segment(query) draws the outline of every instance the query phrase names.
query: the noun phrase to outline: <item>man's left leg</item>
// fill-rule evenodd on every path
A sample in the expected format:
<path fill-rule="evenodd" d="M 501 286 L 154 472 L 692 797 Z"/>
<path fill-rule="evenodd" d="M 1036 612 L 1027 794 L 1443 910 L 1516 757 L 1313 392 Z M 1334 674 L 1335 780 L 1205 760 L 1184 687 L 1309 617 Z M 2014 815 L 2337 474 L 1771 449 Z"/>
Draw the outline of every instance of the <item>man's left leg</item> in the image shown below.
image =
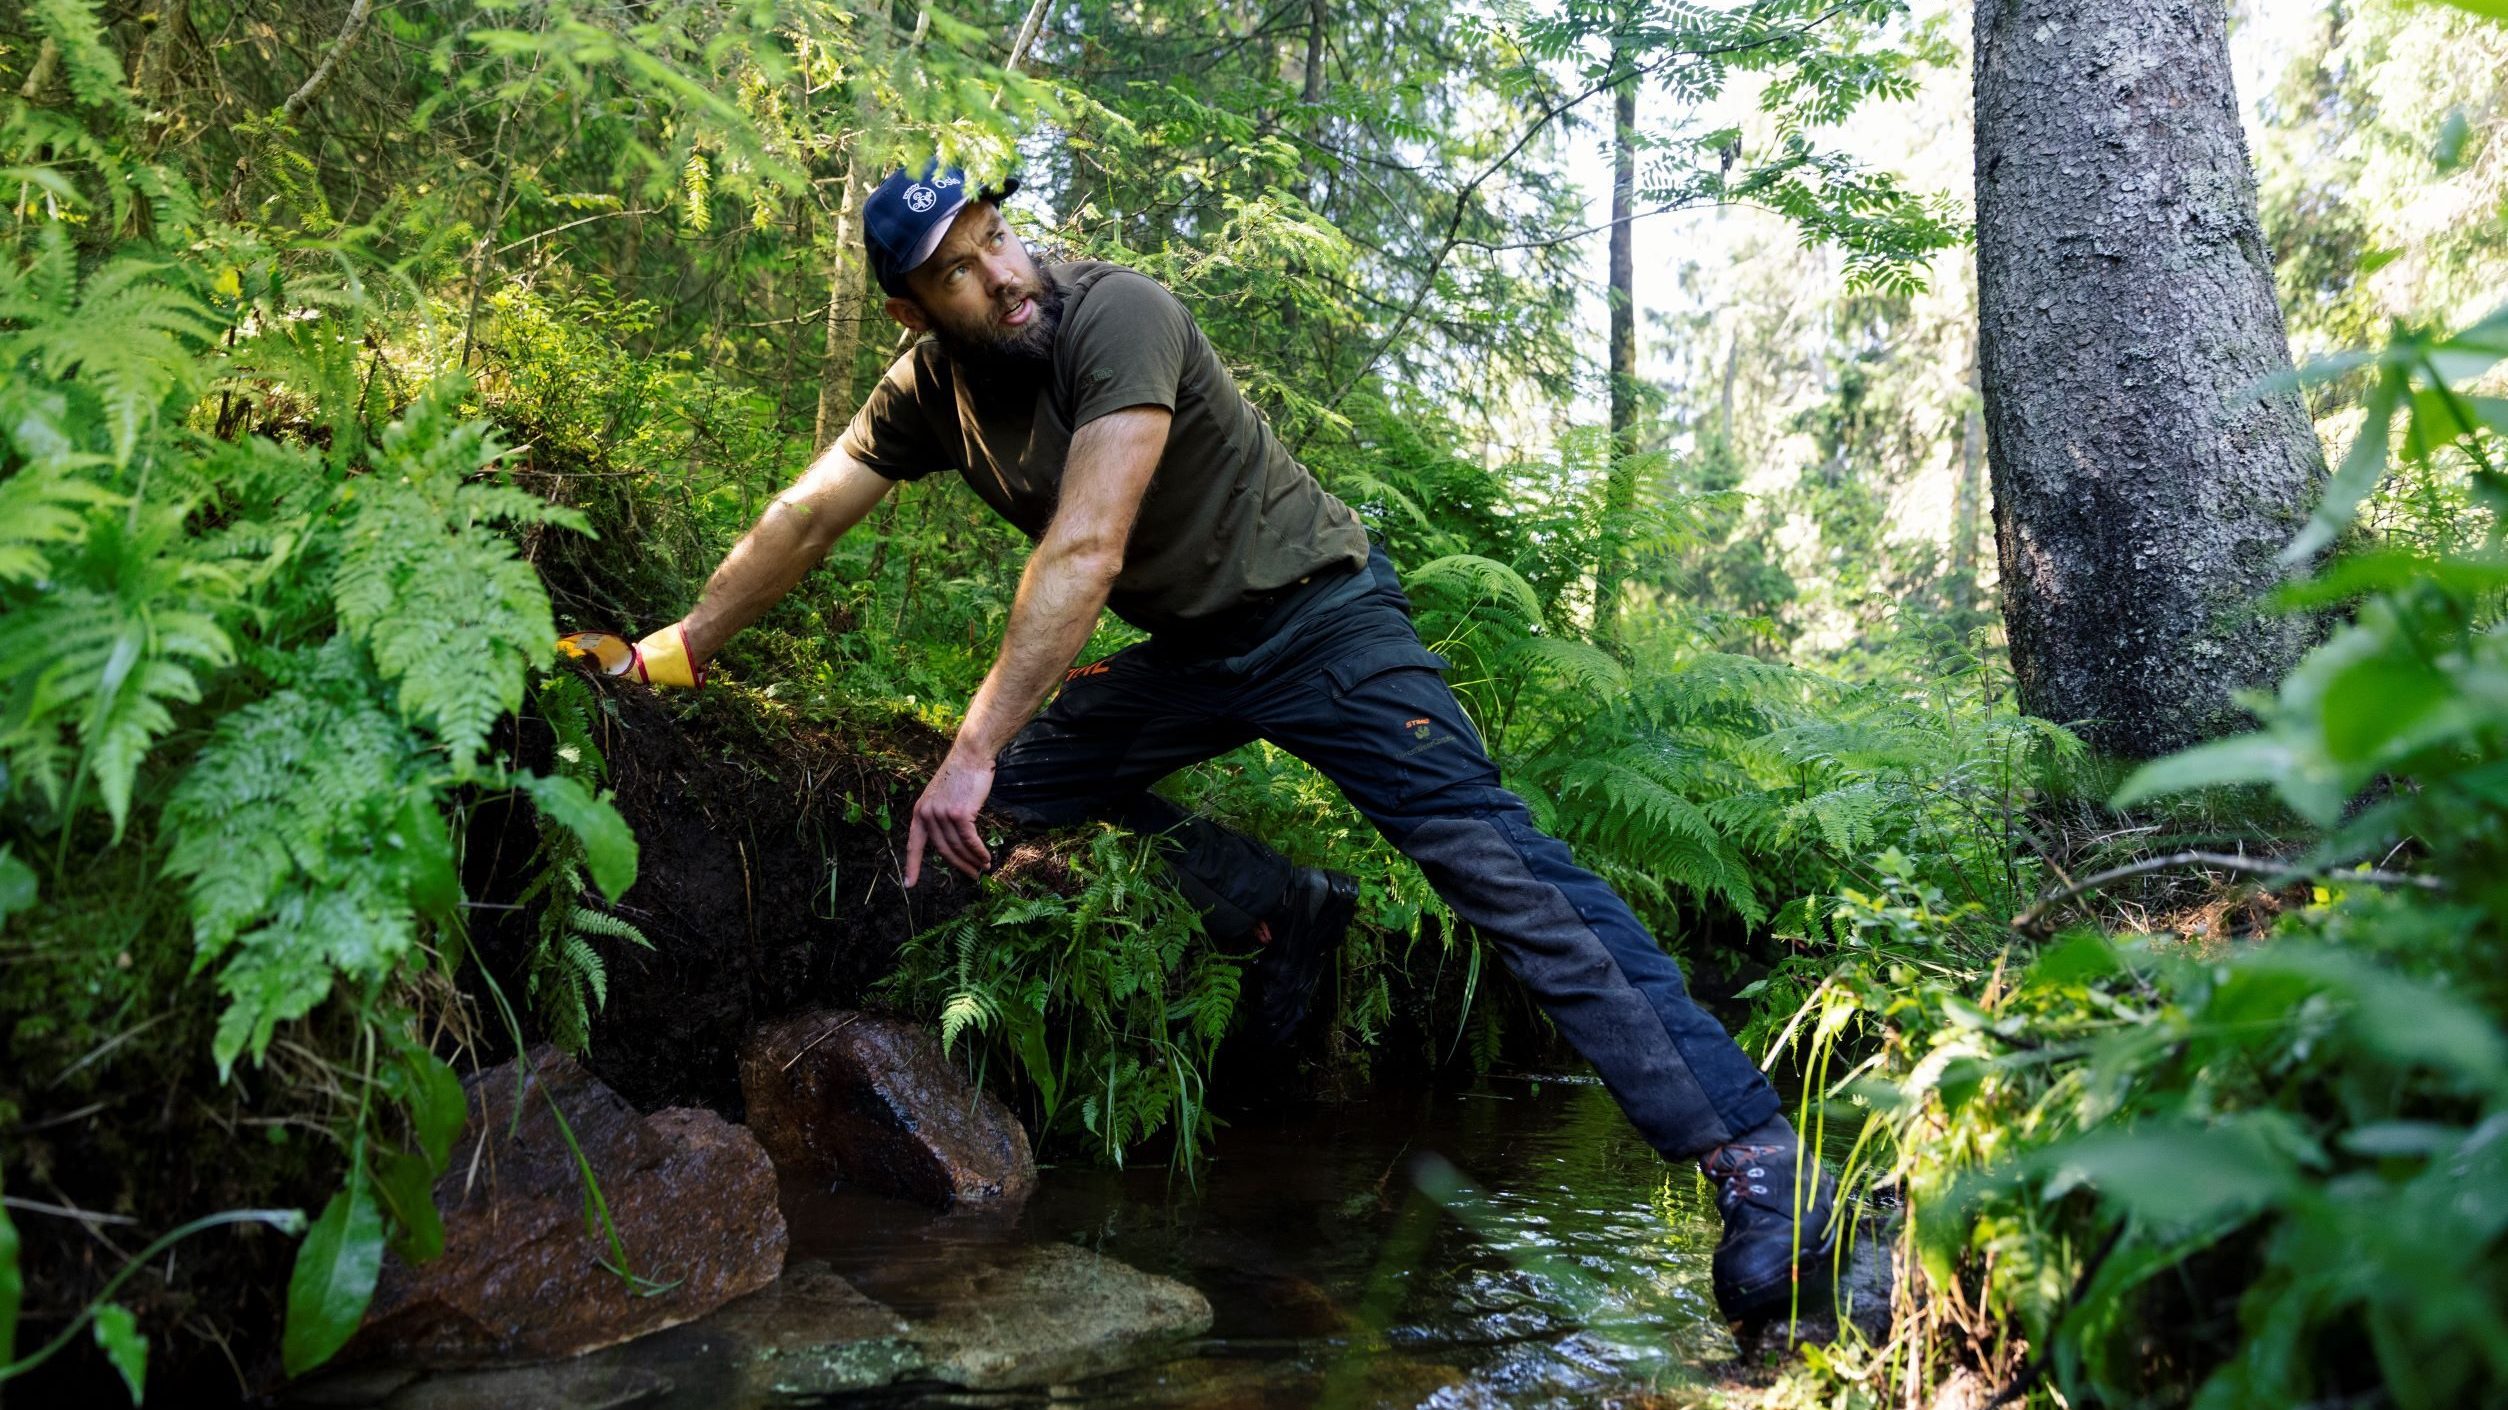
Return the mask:
<path fill-rule="evenodd" d="M 1487 939 L 1608 1087 L 1646 1139 L 1669 1158 L 1698 1161 L 1717 1185 L 1728 1232 L 1715 1257 L 1717 1290 L 1729 1316 L 1753 1318 L 1783 1304 L 1800 1269 L 1816 1272 L 1834 1241 L 1833 1185 L 1799 1146 L 1771 1086 L 1724 1030 L 1689 998 L 1677 966 L 1612 890 L 1536 827 L 1521 799 L 1504 789 L 1472 726 L 1412 629 L 1397 592 L 1330 625 L 1261 698 L 1253 717 L 1267 738 L 1323 771 L 1422 872 L 1457 915 Z M 1810 1180 L 1804 1197 L 1796 1199 L 1797 1174 Z"/>

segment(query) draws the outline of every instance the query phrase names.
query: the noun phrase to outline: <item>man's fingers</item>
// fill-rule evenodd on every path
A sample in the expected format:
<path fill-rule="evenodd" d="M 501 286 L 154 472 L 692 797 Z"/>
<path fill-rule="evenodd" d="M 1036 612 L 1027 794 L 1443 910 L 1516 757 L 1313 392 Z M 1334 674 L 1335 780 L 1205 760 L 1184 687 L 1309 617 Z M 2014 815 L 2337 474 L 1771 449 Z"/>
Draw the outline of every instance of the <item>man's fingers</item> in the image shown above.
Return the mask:
<path fill-rule="evenodd" d="M 970 874 L 980 873 L 989 866 L 990 856 L 974 814 L 970 813 L 954 820 L 958 827 L 962 843 L 972 860 Z"/>
<path fill-rule="evenodd" d="M 925 842 L 923 825 L 919 810 L 911 815 L 905 862 L 903 883 L 906 888 L 913 888 L 917 883 Z"/>
<path fill-rule="evenodd" d="M 990 861 L 971 818 L 944 815 L 933 822 L 933 843 L 954 866 L 971 876 L 980 874 Z"/>

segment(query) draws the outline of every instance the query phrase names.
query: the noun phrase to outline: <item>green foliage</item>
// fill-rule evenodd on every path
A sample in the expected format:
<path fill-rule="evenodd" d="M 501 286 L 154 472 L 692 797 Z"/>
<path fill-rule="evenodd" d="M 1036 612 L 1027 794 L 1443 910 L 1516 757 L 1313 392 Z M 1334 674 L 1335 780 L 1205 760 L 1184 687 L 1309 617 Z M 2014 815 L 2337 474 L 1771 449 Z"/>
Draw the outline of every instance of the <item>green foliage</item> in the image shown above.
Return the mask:
<path fill-rule="evenodd" d="M 595 941 L 618 940 L 651 950 L 651 941 L 631 922 L 590 906 L 585 872 L 613 902 L 633 884 L 637 865 L 636 839 L 607 799 L 590 791 L 607 768 L 591 729 L 592 696 L 580 678 L 570 673 L 549 677 L 536 694 L 539 713 L 557 732 L 556 773 L 521 780 L 540 813 L 539 841 L 517 904 L 539 906 L 538 922 L 524 960 L 527 991 L 536 1003 L 552 1040 L 564 1051 L 580 1055 L 589 1043 L 592 1019 L 607 1003 L 607 967 Z"/>
<path fill-rule="evenodd" d="M 135 1406 L 144 1400 L 147 1352 L 147 1343 L 138 1333 L 134 1316 L 124 1306 L 108 1303 L 99 1307 L 91 1324 L 95 1340 L 124 1382 Z"/>
<path fill-rule="evenodd" d="M 2271 788 L 2314 832 L 2283 878 L 2313 878 L 2311 902 L 2285 914 L 2271 943 L 2207 950 L 2172 932 L 2121 938 L 2083 927 L 2037 953 L 1942 912 L 1935 896 L 1903 885 L 1882 905 L 1851 892 L 1821 923 L 1839 944 L 1779 1041 L 1805 1037 L 1816 1073 L 1838 1047 L 1869 1048 L 1842 1089 L 1874 1109 L 1858 1159 L 1901 1187 L 1913 1211 L 1903 1251 L 1932 1294 L 1864 1372 L 1876 1382 L 1935 1376 L 1953 1356 L 2018 1376 L 2017 1344 L 2040 1348 L 2018 1389 L 2075 1403 L 2190 1403 L 2212 1410 L 2348 1400 L 2431 1406 L 2492 1402 L 2508 1384 L 2508 1288 L 2499 1254 L 2508 1219 L 2499 1133 L 2508 1122 L 2508 892 L 2502 886 L 2508 738 L 2494 684 L 2501 672 L 2499 431 L 2447 377 L 2491 365 L 2484 336 L 2441 339 L 2404 327 L 2381 353 L 2347 360 L 2387 379 L 2302 547 L 2334 542 L 2397 446 L 2402 471 L 2459 476 L 2479 514 L 2466 537 L 2435 550 L 2362 539 L 2282 595 L 2293 611 L 2347 605 L 2349 613 L 2257 708 L 2264 728 L 2142 767 L 2116 793 L 2118 805 L 2196 789 Z"/>
<path fill-rule="evenodd" d="M 412 868 L 424 853 L 401 827 L 433 822 L 433 796 L 423 772 L 417 738 L 373 699 L 371 675 L 342 636 L 322 649 L 296 684 L 226 715 L 165 806 L 174 839 L 165 866 L 190 887 L 196 971 L 216 968 L 227 1004 L 213 1053 L 223 1074 L 245 1052 L 259 1062 L 278 1023 L 304 1017 L 342 978 L 369 996 L 410 959 L 418 940 L 411 893 L 425 880 Z"/>
<path fill-rule="evenodd" d="M 288 1375 L 298 1375 L 329 1360 L 356 1330 L 369 1303 L 381 1266 L 385 1241 L 384 1219 L 361 1161 L 362 1146 L 353 1158 L 346 1186 L 335 1194 L 307 1232 L 288 1287 L 288 1315 L 281 1356 Z"/>
<path fill-rule="evenodd" d="M 1202 934 L 1198 917 L 1172 888 L 1154 877 L 1156 843 L 1101 828 L 1088 839 L 1076 895 L 1036 894 L 1014 884 L 988 883 L 988 898 L 907 943 L 884 989 L 915 1006 L 936 1010 L 945 1050 L 964 1045 L 979 1070 L 1009 1074 L 1027 1094 L 1040 1141 L 1077 1128 L 1102 1158 L 1120 1166 L 1129 1151 L 1164 1132 L 1187 1174 L 1214 1126 L 1204 1095 L 1211 1065 L 1238 1003 L 1244 958 L 1217 951 Z"/>
<path fill-rule="evenodd" d="M 515 526 L 581 526 L 581 518 L 511 484 L 486 424 L 460 417 L 464 378 L 431 376 L 407 412 L 369 436 L 361 386 L 332 348 L 360 346 L 381 307 L 349 286 L 298 280 L 305 305 L 287 300 L 277 268 L 308 257 L 220 229 L 158 229 L 157 240 L 105 250 L 81 247 L 65 218 L 20 222 L 0 252 L 0 354 L 11 370 L 0 398 L 0 485 L 12 514 L 0 554 L 0 776 L 15 830 L 49 835 L 55 905 L 119 876 L 118 848 L 138 848 L 183 885 L 180 931 L 127 933 L 98 956 L 123 968 L 188 939 L 193 973 L 213 974 L 218 1015 L 207 1045 L 221 1081 L 244 1059 L 264 1064 L 282 1028 L 327 1015 L 352 1045 L 333 1062 L 310 1031 L 299 1056 L 361 1084 L 346 1053 L 404 1044 L 435 940 L 458 931 L 462 900 L 446 813 L 455 784 L 502 781 L 483 746 L 554 636 L 546 593 L 511 536 Z M 371 1291 L 386 1222 L 369 1185 L 367 1150 L 402 1181 L 424 1186 L 449 1156 L 443 1069 L 425 1060 L 328 1119 L 349 1163 L 348 1190 L 300 1269 L 287 1348 L 291 1370 L 315 1364 L 346 1337 Z M 288 367 L 315 399 L 298 441 L 249 432 L 230 419 L 235 367 Z M 633 848 L 614 812 L 584 794 L 561 804 L 605 885 L 632 880 Z M 128 1313 L 99 1303 L 96 1336 L 136 1384 L 144 1358 Z M 391 1223 L 404 1234 L 434 1217 L 410 1204 Z M 415 1123 L 420 1150 L 395 1152 L 403 1119 Z M 101 804 L 110 831 L 90 831 L 89 801 Z"/>

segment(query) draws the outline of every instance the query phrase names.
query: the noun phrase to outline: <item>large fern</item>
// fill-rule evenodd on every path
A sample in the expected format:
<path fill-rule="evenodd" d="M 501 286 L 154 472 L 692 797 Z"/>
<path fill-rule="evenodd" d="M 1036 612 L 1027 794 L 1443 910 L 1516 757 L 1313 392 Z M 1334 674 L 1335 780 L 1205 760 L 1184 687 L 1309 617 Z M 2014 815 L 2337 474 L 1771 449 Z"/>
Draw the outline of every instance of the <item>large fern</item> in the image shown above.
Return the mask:
<path fill-rule="evenodd" d="M 234 647 L 221 620 L 236 607 L 240 586 L 229 566 L 188 556 L 183 541 L 186 506 L 162 504 L 90 510 L 75 552 L 53 562 L 54 579 L 0 618 L 0 743 L 13 767 L 59 809 L 74 812 L 76 788 L 92 779 L 119 836 L 128 816 L 134 779 L 150 745 L 175 725 L 171 706 L 200 699 L 201 674 L 231 661 Z"/>
<path fill-rule="evenodd" d="M 27 263 L 0 276 L 0 366 L 20 367 L 49 380 L 71 406 L 72 418 L 104 425 L 114 463 L 129 466 L 147 429 L 188 404 L 204 375 L 198 356 L 223 329 L 193 290 L 196 275 L 182 264 L 134 254 L 115 257 L 81 276 L 72 244 L 60 223 L 46 224 Z"/>
<path fill-rule="evenodd" d="M 174 838 L 166 869 L 189 884 L 197 970 L 218 969 L 218 986 L 229 1002 L 212 1047 L 222 1073 L 247 1051 L 258 1060 L 277 1024 L 309 1013 L 342 978 L 365 987 L 378 984 L 406 961 L 417 938 L 412 891 L 441 882 L 428 874 L 441 843 L 416 831 L 422 824 L 438 827 L 419 740 L 372 694 L 372 674 L 352 644 L 339 638 L 281 663 L 296 683 L 224 717 L 165 807 Z"/>
<path fill-rule="evenodd" d="M 508 539 L 485 529 L 490 522 L 553 523 L 584 529 L 580 515 L 505 486 L 469 482 L 504 454 L 483 423 L 456 421 L 460 384 L 451 378 L 429 390 L 379 441 L 376 473 L 343 487 L 348 513 L 333 593 L 342 628 L 370 648 L 380 674 L 396 686 L 400 711 L 438 736 L 459 775 L 470 773 L 495 721 L 522 705 L 526 668 L 549 663 L 555 633 L 545 588 Z"/>

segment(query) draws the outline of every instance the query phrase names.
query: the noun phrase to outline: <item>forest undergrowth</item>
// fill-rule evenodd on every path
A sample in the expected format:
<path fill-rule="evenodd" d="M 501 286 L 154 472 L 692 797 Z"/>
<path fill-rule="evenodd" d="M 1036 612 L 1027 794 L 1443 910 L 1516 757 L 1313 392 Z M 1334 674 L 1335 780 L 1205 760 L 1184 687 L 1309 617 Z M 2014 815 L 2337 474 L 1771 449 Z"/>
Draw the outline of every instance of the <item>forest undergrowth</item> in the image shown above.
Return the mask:
<path fill-rule="evenodd" d="M 9 1075 L 0 1085 L 0 1378 L 69 1349 L 143 1387 L 153 1346 L 188 1385 L 260 1385 L 323 1362 L 353 1332 L 385 1247 L 421 1259 L 441 1238 L 427 1194 L 462 1117 L 456 1073 L 531 1037 L 597 1053 L 613 977 L 652 951 L 615 693 L 552 661 L 561 627 L 640 631 L 671 621 L 888 350 L 844 256 L 850 185 L 868 161 L 939 140 L 996 159 L 1045 116 L 1095 139 L 1040 163 L 1115 206 L 1202 202 L 1187 241 L 1076 201 L 1040 242 L 1143 264 L 1199 300 L 1229 355 L 1304 349 L 1247 384 L 1406 573 L 1421 626 L 1513 788 L 1622 894 L 1805 1098 L 1867 1113 L 1848 1183 L 1895 1209 L 1901 1301 L 1890 1337 L 1807 1349 L 1765 1397 L 1803 1405 L 1923 1404 L 1946 1386 L 2030 1404 L 2484 1404 L 2508 1388 L 2508 1009 L 2502 404 L 2480 379 L 2508 352 L 2508 318 L 2393 335 L 2308 377 L 2361 414 L 2324 505 L 2293 545 L 2281 610 L 2318 614 L 2325 635 L 2241 735 L 2129 773 L 2017 707 L 1996 631 L 1972 609 L 1914 601 L 1844 660 L 1790 653 L 1760 591 L 1732 592 L 1743 496 L 1691 453 L 1575 430 L 1531 458 L 1485 455 L 1486 431 L 1406 387 L 1454 391 L 1501 346 L 1514 391 L 1567 384 L 1573 322 L 1539 249 L 1512 263 L 1443 249 L 1425 276 L 1452 306 L 1398 352 L 1347 294 L 1391 218 L 1306 180 L 1297 142 L 1182 84 L 1108 90 L 1002 72 L 973 28 L 786 24 L 681 6 L 635 21 L 588 11 L 526 30 L 394 13 L 325 124 L 293 83 L 213 98 L 194 60 L 222 43 L 73 0 L 9 23 L 0 266 L 0 996 Z M 926 1016 L 1052 1151 L 1193 1168 L 1220 1115 L 1247 958 L 1212 947 L 1137 838 L 1083 829 L 1004 842 L 1012 862 L 937 922 L 865 879 L 898 948 L 805 982 Z M 639 728 L 775 761 L 800 734 L 881 756 L 824 803 L 852 849 L 894 831 L 919 741 L 948 730 L 993 656 L 1022 557 L 1014 534 L 938 479 L 905 488 L 720 662 L 722 690 L 636 711 Z M 1385 1073 L 1466 1075 L 1551 1044 L 1495 958 L 1314 772 L 1260 744 L 1173 780 L 1176 798 L 1361 879 L 1361 913 L 1305 1069 L 1319 1090 Z M 1698 134 L 1697 170 L 1844 246 L 1884 302 L 1948 236 L 1938 212 L 1798 139 L 1749 153 L 1725 132 Z M 1437 88 L 1289 102 L 1275 72 L 1226 76 L 1330 138 L 1435 141 L 1437 121 L 1495 93 L 1535 110 L 1557 95 L 1525 57 Z M 1872 31 L 1781 55 L 1777 98 L 1833 119 L 1906 78 Z M 1490 246 L 1535 229 L 1565 198 L 1544 166 L 1502 203 L 1453 207 Z M 535 820 L 519 870 L 477 861 L 485 818 Z M 1566 24 L 1527 32 L 1537 57 L 1596 38 Z M 1592 596 L 1607 562 L 1627 585 L 1610 614 Z M 1655 33 L 1666 65 L 1713 36 Z M 1224 180 L 1209 155 L 1255 152 Z"/>

